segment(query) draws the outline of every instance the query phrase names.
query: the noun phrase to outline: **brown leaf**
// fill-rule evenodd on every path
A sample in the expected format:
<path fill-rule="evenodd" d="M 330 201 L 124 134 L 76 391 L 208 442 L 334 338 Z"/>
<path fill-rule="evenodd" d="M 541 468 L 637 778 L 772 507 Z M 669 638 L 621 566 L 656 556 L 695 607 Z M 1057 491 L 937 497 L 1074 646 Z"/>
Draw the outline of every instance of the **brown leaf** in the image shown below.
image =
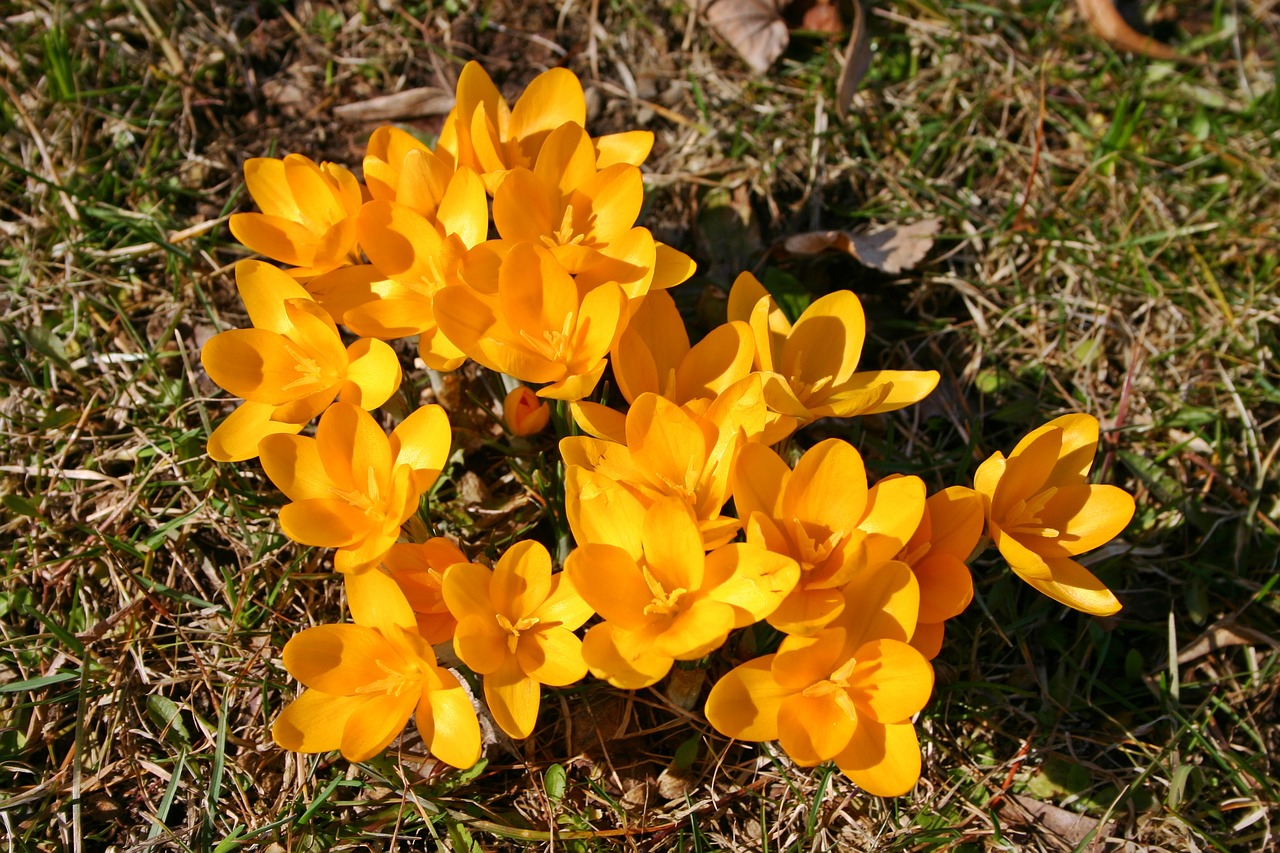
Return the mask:
<path fill-rule="evenodd" d="M 1197 61 L 1192 58 L 1182 56 L 1168 46 L 1149 36 L 1144 36 L 1133 30 L 1116 9 L 1113 0 L 1077 0 L 1078 7 L 1093 32 L 1115 48 L 1159 60 L 1178 61 Z"/>
<path fill-rule="evenodd" d="M 1223 648 L 1240 645 L 1266 645 L 1273 649 L 1280 649 L 1280 642 L 1258 630 L 1235 624 L 1229 619 L 1224 619 L 1212 625 L 1196 640 L 1179 651 L 1177 660 L 1179 664 L 1185 664 Z"/>
<path fill-rule="evenodd" d="M 926 219 L 907 225 L 886 227 L 870 233 L 859 234 L 843 231 L 822 231 L 793 235 L 782 242 L 782 250 L 790 255 L 808 256 L 827 251 L 840 251 L 848 253 L 864 265 L 892 274 L 913 268 L 921 261 L 933 245 L 933 235 L 937 233 L 940 223 L 935 219 Z"/>
<path fill-rule="evenodd" d="M 849 42 L 845 52 L 843 72 L 837 86 L 835 107 L 838 117 L 842 120 L 846 118 L 849 106 L 856 91 L 872 60 L 866 17 L 859 0 L 852 0 L 854 15 Z"/>
<path fill-rule="evenodd" d="M 1100 827 L 1097 819 L 1022 795 L 1011 795 L 1010 799 L 1021 809 L 1014 807 L 1007 802 L 1001 810 L 1005 820 L 1023 822 L 1048 830 L 1065 841 L 1070 848 L 1077 848 L 1094 831 L 1093 835 L 1085 851 L 1103 850 L 1103 839 L 1108 835 L 1110 824 Z"/>
<path fill-rule="evenodd" d="M 851 253 L 864 264 L 891 274 L 915 267 L 933 246 L 933 236 L 939 231 L 940 223 L 938 219 L 926 219 L 907 225 L 889 227 L 873 233 L 853 236 Z"/>
<path fill-rule="evenodd" d="M 337 106 L 334 111 L 336 118 L 348 121 L 389 121 L 426 116 L 447 114 L 454 106 L 453 92 L 435 87 L 421 87 L 387 95 L 375 97 L 361 102 Z"/>
<path fill-rule="evenodd" d="M 786 48 L 789 42 L 789 32 L 774 0 L 714 0 L 705 13 L 708 21 L 720 36 L 758 73 L 764 73 Z"/>
<path fill-rule="evenodd" d="M 844 27 L 838 7 L 830 0 L 816 0 L 804 10 L 801 20 L 801 27 L 806 30 L 825 33 L 839 33 L 843 31 Z"/>

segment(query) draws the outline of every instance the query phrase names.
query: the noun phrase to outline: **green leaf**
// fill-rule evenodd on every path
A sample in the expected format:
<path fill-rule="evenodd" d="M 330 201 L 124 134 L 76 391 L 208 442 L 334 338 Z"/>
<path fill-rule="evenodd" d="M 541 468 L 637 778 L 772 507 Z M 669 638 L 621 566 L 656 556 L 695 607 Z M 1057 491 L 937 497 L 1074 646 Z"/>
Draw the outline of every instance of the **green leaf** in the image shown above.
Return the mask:
<path fill-rule="evenodd" d="M 557 804 L 564 796 L 567 785 L 567 778 L 565 769 L 560 764 L 551 764 L 544 773 L 544 785 L 548 799 L 553 804 Z"/>
<path fill-rule="evenodd" d="M 171 740 L 175 738 L 184 744 L 190 744 L 190 734 L 182 719 L 180 710 L 177 704 L 163 695 L 157 694 L 147 696 L 146 705 L 147 713 L 154 723 L 162 728 L 166 737 Z"/>

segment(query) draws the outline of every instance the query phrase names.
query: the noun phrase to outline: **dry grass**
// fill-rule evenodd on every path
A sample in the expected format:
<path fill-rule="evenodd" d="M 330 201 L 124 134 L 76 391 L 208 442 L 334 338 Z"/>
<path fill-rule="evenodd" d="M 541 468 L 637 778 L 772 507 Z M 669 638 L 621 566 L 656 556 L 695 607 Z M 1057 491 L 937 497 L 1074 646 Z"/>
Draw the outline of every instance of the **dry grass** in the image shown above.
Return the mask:
<path fill-rule="evenodd" d="M 38 2 L 0 7 L 0 127 L 0 543 L 6 545 L 0 616 L 0 820 L 9 850 L 394 848 L 753 849 L 1266 850 L 1273 844 L 1278 805 L 1277 489 L 1280 407 L 1276 330 L 1280 301 L 1280 100 L 1275 67 L 1280 15 L 1268 1 L 1221 2 L 1178 22 L 1178 38 L 1197 40 L 1209 63 L 1173 68 L 1112 54 L 1085 33 L 1070 4 L 882 3 L 871 17 L 878 58 L 845 126 L 830 114 L 838 49 L 800 37 L 768 79 L 753 79 L 682 4 L 669 3 L 267 3 L 248 5 Z M 891 802 L 865 796 L 828 768 L 800 770 L 768 750 L 728 743 L 661 689 L 626 696 L 594 682 L 548 696 L 540 730 L 528 744 L 495 743 L 485 765 L 464 780 L 417 760 L 413 737 L 369 765 L 280 753 L 266 729 L 294 690 L 277 659 L 285 638 L 303 626 L 340 618 L 341 598 L 321 555 L 289 545 L 273 523 L 278 500 L 256 466 L 216 466 L 202 454 L 210 423 L 229 408 L 199 369 L 198 348 L 214 331 L 244 322 L 227 270 L 239 254 L 220 219 L 246 204 L 239 173 L 244 157 L 297 151 L 357 166 L 371 125 L 336 122 L 333 108 L 413 86 L 451 86 L 461 61 L 477 57 L 512 95 L 541 68 L 566 63 L 592 87 L 594 132 L 644 126 L 657 134 L 645 224 L 700 258 L 704 273 L 682 299 L 701 319 L 714 318 L 727 277 L 743 267 L 789 275 L 815 293 L 851 286 L 864 296 L 882 364 L 939 368 L 947 378 L 935 398 L 900 417 L 827 428 L 854 437 L 878 471 L 916 470 L 934 486 L 964 481 L 987 452 L 1008 448 L 1031 423 L 1065 410 L 1094 412 L 1111 428 L 1103 467 L 1140 501 L 1128 538 L 1094 565 L 1127 604 L 1119 617 L 1094 621 L 1035 597 L 992 563 L 976 566 L 980 595 L 937 662 L 938 688 L 920 723 L 927 770 L 916 792 Z M 474 378 L 453 391 L 464 451 L 433 505 L 440 527 L 488 548 L 530 524 L 551 528 L 523 487 L 540 464 L 533 452 L 510 463 L 483 449 L 484 405 L 497 391 Z M 780 260 L 766 249 L 795 231 L 914 220 L 940 216 L 946 237 L 918 272 L 889 278 L 840 259 Z M 415 377 L 401 406 L 438 393 Z M 428 135 L 438 118 L 405 122 Z"/>

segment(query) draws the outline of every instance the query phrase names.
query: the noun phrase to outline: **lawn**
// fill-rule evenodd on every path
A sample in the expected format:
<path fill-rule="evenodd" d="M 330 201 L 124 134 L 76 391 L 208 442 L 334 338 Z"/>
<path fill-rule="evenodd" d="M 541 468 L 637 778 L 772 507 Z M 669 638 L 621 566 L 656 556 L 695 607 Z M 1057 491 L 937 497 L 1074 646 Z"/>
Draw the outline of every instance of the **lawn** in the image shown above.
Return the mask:
<path fill-rule="evenodd" d="M 1162 62 L 1114 50 L 1089 30 L 1074 3 L 898 0 L 868 7 L 873 62 L 842 121 L 834 104 L 844 42 L 800 31 L 768 73 L 753 73 L 685 1 L 627 0 L 533 4 L 486 2 L 36 0 L 0 8 L 0 546 L 0 832 L 12 850 L 934 850 L 1273 850 L 1280 814 L 1280 567 L 1280 348 L 1280 10 L 1261 0 L 1146 4 L 1153 30 L 1191 60 Z M 776 747 L 725 739 L 702 716 L 707 685 L 771 638 L 744 631 L 707 664 L 633 693 L 594 679 L 544 693 L 538 728 L 526 742 L 492 736 L 480 765 L 460 772 L 426 759 L 413 731 L 370 762 L 284 752 L 271 741 L 271 723 L 299 691 L 280 659 L 287 639 L 304 628 L 347 618 L 331 552 L 291 543 L 276 520 L 284 499 L 255 462 L 217 464 L 205 454 L 210 431 L 236 405 L 201 369 L 200 349 L 217 332 L 249 325 L 232 269 L 248 253 L 229 233 L 229 215 L 255 209 L 244 187 L 244 160 L 297 153 L 359 169 L 372 130 L 387 122 L 434 141 L 464 62 L 478 59 L 510 101 L 545 68 L 571 68 L 586 87 L 591 133 L 652 130 L 642 225 L 698 261 L 697 275 L 672 293 L 696 337 L 724 320 L 727 290 L 740 270 L 754 271 L 791 311 L 831 291 L 853 289 L 864 302 L 869 330 L 863 366 L 941 372 L 940 387 L 921 404 L 889 414 L 815 423 L 793 441 L 794 452 L 831 436 L 854 442 L 873 476 L 916 474 L 931 490 L 971 482 L 979 462 L 1058 414 L 1091 413 L 1104 427 L 1094 478 L 1133 493 L 1138 510 L 1124 534 L 1085 559 L 1125 605 L 1114 617 L 1068 611 L 1024 585 L 992 551 L 973 565 L 975 601 L 947 630 L 932 698 L 916 722 L 925 761 L 919 785 L 899 798 L 871 797 L 830 766 L 799 768 Z M 479 368 L 431 376 L 397 343 L 406 381 L 384 409 L 390 426 L 425 401 L 443 404 L 454 427 L 453 455 L 409 533 L 447 535 L 486 561 L 520 537 L 563 540 L 553 437 L 494 441 L 502 382 Z M 932 218 L 940 225 L 928 254 L 895 273 L 869 268 L 845 253 L 793 254 L 782 241 L 811 231 L 892 229 Z"/>

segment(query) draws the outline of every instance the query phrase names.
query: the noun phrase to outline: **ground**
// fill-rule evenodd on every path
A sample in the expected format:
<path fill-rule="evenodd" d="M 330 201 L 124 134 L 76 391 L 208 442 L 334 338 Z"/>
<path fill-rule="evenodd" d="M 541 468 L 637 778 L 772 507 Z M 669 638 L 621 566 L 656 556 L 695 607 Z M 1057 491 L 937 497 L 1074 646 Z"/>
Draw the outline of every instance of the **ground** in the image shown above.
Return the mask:
<path fill-rule="evenodd" d="M 0 541 L 5 547 L 0 616 L 0 816 L 11 849 L 509 849 L 1264 850 L 1273 846 L 1278 807 L 1277 477 L 1280 405 L 1276 326 L 1280 305 L 1280 12 L 1263 0 L 1148 4 L 1148 20 L 1193 62 L 1159 62 L 1113 50 L 1089 31 L 1073 3 L 884 2 L 869 8 L 874 61 L 843 122 L 834 114 L 842 41 L 800 32 L 768 74 L 753 74 L 688 4 L 661 0 L 548 4 L 473 2 L 51 3 L 1 4 L 0 79 Z M 229 269 L 245 253 L 226 229 L 226 215 L 251 208 L 240 170 L 245 158 L 297 152 L 359 168 L 374 97 L 426 86 L 451 92 L 462 63 L 479 59 L 510 99 L 546 67 L 570 67 L 588 87 L 591 131 L 653 130 L 644 225 L 699 260 L 700 274 L 678 294 L 696 329 L 719 321 L 726 287 L 742 268 L 801 298 L 849 287 L 865 299 L 872 338 L 863 363 L 940 370 L 944 381 L 928 402 L 895 415 L 816 427 L 805 442 L 836 434 L 857 442 L 874 473 L 916 472 L 933 488 L 968 481 L 979 461 L 1050 417 L 1075 410 L 1099 416 L 1106 432 L 1097 475 L 1134 493 L 1139 511 L 1124 536 L 1092 561 L 1126 606 L 1116 617 L 1090 618 L 1040 598 L 992 558 L 974 565 L 978 599 L 948 633 L 933 699 L 920 718 L 925 774 L 913 793 L 890 801 L 867 796 L 831 768 L 799 769 L 771 748 L 726 741 L 700 716 L 698 670 L 680 671 L 677 683 L 629 695 L 593 681 L 547 695 L 540 727 L 528 743 L 494 742 L 483 766 L 461 775 L 416 758 L 414 737 L 368 764 L 284 753 L 270 742 L 270 722 L 297 690 L 279 663 L 284 640 L 305 626 L 342 619 L 341 596 L 323 553 L 289 544 L 274 521 L 281 499 L 255 464 L 217 465 L 203 453 L 210 426 L 233 407 L 200 370 L 199 348 L 215 332 L 247 323 Z M 447 387 L 411 375 L 399 405 L 438 399 L 455 409 L 459 452 L 431 504 L 438 529 L 487 552 L 548 520 L 524 484 L 546 446 L 509 461 L 483 443 L 497 386 L 473 371 Z M 938 218 L 937 244 L 917 266 L 891 275 L 843 256 L 789 257 L 779 243 L 800 232 L 899 225 Z M 439 113 L 393 117 L 426 139 L 439 130 Z M 711 664 L 713 678 L 750 652 L 746 635 Z"/>

